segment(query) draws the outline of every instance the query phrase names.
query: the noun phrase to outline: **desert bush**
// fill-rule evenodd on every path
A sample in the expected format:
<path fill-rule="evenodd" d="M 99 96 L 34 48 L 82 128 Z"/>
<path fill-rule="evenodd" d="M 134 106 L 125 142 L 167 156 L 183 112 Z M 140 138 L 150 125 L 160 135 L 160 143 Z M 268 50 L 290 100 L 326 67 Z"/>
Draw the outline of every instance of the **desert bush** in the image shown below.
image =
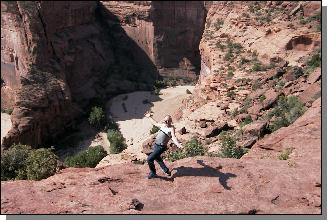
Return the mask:
<path fill-rule="evenodd" d="M 278 156 L 278 159 L 281 160 L 287 160 L 289 159 L 289 155 L 292 153 L 293 149 L 291 148 L 287 148 L 281 152 Z"/>
<path fill-rule="evenodd" d="M 312 55 L 306 63 L 307 65 L 307 69 L 308 71 L 312 71 L 318 67 L 322 66 L 321 65 L 321 53 L 319 50 L 315 52 L 316 53 Z"/>
<path fill-rule="evenodd" d="M 43 179 L 55 174 L 57 165 L 57 156 L 49 149 L 42 148 L 38 149 L 32 149 L 30 146 L 18 144 L 18 145 L 14 144 L 7 150 L 3 150 L 1 154 L 1 180 L 27 179 L 34 180 L 38 180 Z"/>
<path fill-rule="evenodd" d="M 201 156 L 205 155 L 206 151 L 206 150 L 203 146 L 196 138 L 193 138 L 185 144 L 185 151 L 187 156 L 190 157 L 197 156 Z"/>
<path fill-rule="evenodd" d="M 222 143 L 221 156 L 224 158 L 234 158 L 239 159 L 247 152 L 246 150 L 239 147 L 236 147 L 236 138 L 232 136 L 227 133 L 221 133 L 221 139 Z"/>
<path fill-rule="evenodd" d="M 26 179 L 26 160 L 31 150 L 31 147 L 29 146 L 19 144 L 17 145 L 13 144 L 8 150 L 3 150 L 1 153 L 1 180 L 23 179 Z"/>
<path fill-rule="evenodd" d="M 224 59 L 227 61 L 232 61 L 233 57 L 234 57 L 233 52 L 234 51 L 230 50 L 225 54 Z"/>
<path fill-rule="evenodd" d="M 269 128 L 272 132 L 278 130 L 279 128 L 288 126 L 292 123 L 298 118 L 305 112 L 305 108 L 303 103 L 297 98 L 299 97 L 293 96 L 286 97 L 284 96 L 280 96 L 276 105 L 269 114 L 269 118 L 270 118 L 274 117 L 274 121 L 272 121 L 269 127 Z"/>
<path fill-rule="evenodd" d="M 242 106 L 239 112 L 242 113 L 246 113 L 249 107 L 251 107 L 252 103 L 252 99 L 248 97 L 243 101 Z"/>
<path fill-rule="evenodd" d="M 227 94 L 228 97 L 232 99 L 234 98 L 236 94 L 235 93 L 234 91 L 228 91 Z"/>
<path fill-rule="evenodd" d="M 26 161 L 26 171 L 27 179 L 32 180 L 39 180 L 44 179 L 55 174 L 57 165 L 57 156 L 49 149 L 41 148 L 36 150 L 35 150 L 30 153 Z"/>
<path fill-rule="evenodd" d="M 261 88 L 262 85 L 259 79 L 255 80 L 255 81 L 252 86 L 252 90 L 254 91 L 260 88 Z"/>
<path fill-rule="evenodd" d="M 250 115 L 248 115 L 239 125 L 241 128 L 248 124 L 252 123 L 253 121 Z"/>
<path fill-rule="evenodd" d="M 215 23 L 214 22 L 214 26 L 217 32 L 220 28 L 221 28 L 224 23 L 224 21 L 220 19 L 217 19 Z"/>
<path fill-rule="evenodd" d="M 66 165 L 70 167 L 76 167 L 80 168 L 85 167 L 89 167 L 94 168 L 107 154 L 105 150 L 104 150 L 102 146 L 97 146 L 95 147 L 91 147 L 86 150 L 80 152 L 73 156 L 67 157 L 64 162 L 65 164 Z"/>
<path fill-rule="evenodd" d="M 96 107 L 93 107 L 90 113 L 88 120 L 91 125 L 98 129 L 105 125 L 106 121 L 105 120 L 105 115 L 103 109 L 100 107 L 94 106 Z"/>
<path fill-rule="evenodd" d="M 168 160 L 173 162 L 174 161 L 185 158 L 189 157 L 198 156 L 202 156 L 206 154 L 207 150 L 203 146 L 196 138 L 193 138 L 185 144 L 183 149 L 179 149 L 175 151 L 169 152 L 166 157 Z"/>
<path fill-rule="evenodd" d="M 265 100 L 266 100 L 266 96 L 265 95 L 261 95 L 259 98 L 259 101 L 262 102 Z"/>
<path fill-rule="evenodd" d="M 120 132 L 121 131 L 110 129 L 109 131 L 108 129 L 107 136 L 110 143 L 110 153 L 115 154 L 122 152 L 123 150 L 127 148 L 127 146 L 125 142 L 125 139 Z"/>
<path fill-rule="evenodd" d="M 159 131 L 159 127 L 158 127 L 154 125 L 153 126 L 151 130 L 150 129 L 150 134 L 154 134 L 158 132 Z"/>
<path fill-rule="evenodd" d="M 1 113 L 5 113 L 11 115 L 13 111 L 13 108 L 9 108 L 7 109 L 1 109 Z"/>
<path fill-rule="evenodd" d="M 224 50 L 226 47 L 226 45 L 221 43 L 221 41 L 217 41 L 216 46 L 216 47 L 221 49 L 221 51 L 225 51 Z"/>
<path fill-rule="evenodd" d="M 228 78 L 232 78 L 234 75 L 233 70 L 228 70 L 227 78 L 228 76 Z"/>

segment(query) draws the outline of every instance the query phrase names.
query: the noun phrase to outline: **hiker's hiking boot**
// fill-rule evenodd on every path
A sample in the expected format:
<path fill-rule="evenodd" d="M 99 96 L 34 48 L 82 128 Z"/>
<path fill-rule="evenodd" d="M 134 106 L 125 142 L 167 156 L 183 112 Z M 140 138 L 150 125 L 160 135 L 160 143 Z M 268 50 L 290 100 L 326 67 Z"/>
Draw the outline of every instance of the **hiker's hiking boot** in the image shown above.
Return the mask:
<path fill-rule="evenodd" d="M 171 171 L 169 171 L 165 172 L 165 173 L 167 177 L 171 177 L 172 173 L 171 175 Z"/>
<path fill-rule="evenodd" d="M 158 176 L 155 174 L 150 173 L 147 178 L 149 179 L 156 178 Z"/>

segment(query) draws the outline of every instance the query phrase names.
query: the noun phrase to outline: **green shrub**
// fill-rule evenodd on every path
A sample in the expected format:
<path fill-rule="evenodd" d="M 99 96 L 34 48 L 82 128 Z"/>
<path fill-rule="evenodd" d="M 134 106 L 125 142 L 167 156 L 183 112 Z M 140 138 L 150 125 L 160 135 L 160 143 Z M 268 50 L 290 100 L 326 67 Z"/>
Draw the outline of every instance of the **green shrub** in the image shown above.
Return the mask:
<path fill-rule="evenodd" d="M 190 157 L 197 156 L 201 156 L 205 155 L 207 151 L 203 146 L 196 138 L 193 138 L 185 144 L 183 149 L 179 149 L 175 151 L 169 152 L 166 157 L 168 160 L 173 162 L 174 161 L 185 158 Z"/>
<path fill-rule="evenodd" d="M 252 123 L 253 121 L 250 115 L 248 115 L 239 125 L 241 128 L 248 124 Z"/>
<path fill-rule="evenodd" d="M 233 91 L 228 91 L 227 94 L 228 97 L 232 99 L 235 97 L 235 92 Z"/>
<path fill-rule="evenodd" d="M 225 51 L 223 50 L 227 47 L 225 45 L 220 42 L 222 41 L 217 41 L 216 46 L 216 47 L 221 49 L 221 51 Z"/>
<path fill-rule="evenodd" d="M 221 28 L 224 23 L 224 21 L 220 19 L 217 19 L 214 25 L 214 26 L 217 32 L 220 28 Z"/>
<path fill-rule="evenodd" d="M 289 159 L 289 155 L 292 153 L 293 149 L 292 148 L 288 148 L 284 150 L 279 154 L 278 159 L 281 160 L 287 160 Z"/>
<path fill-rule="evenodd" d="M 102 146 L 97 146 L 95 147 L 91 147 L 86 150 L 80 152 L 73 156 L 67 157 L 64 162 L 65 164 L 66 165 L 70 167 L 78 167 L 80 168 L 85 167 L 89 167 L 94 168 L 107 154 L 105 150 L 104 150 Z"/>
<path fill-rule="evenodd" d="M 263 70 L 263 66 L 262 63 L 258 62 L 255 62 L 252 67 L 252 71 L 257 72 L 258 71 L 262 71 Z"/>
<path fill-rule="evenodd" d="M 167 159 L 172 162 L 174 162 L 174 161 L 182 159 L 187 157 L 185 153 L 182 149 L 178 149 L 178 150 L 170 152 L 167 154 L 166 159 Z"/>
<path fill-rule="evenodd" d="M 187 157 L 200 156 L 201 156 L 205 155 L 206 151 L 206 150 L 202 145 L 196 138 L 193 138 L 185 144 L 185 150 Z"/>
<path fill-rule="evenodd" d="M 231 61 L 233 58 L 233 54 L 232 50 L 230 50 L 225 54 L 224 59 L 227 61 Z"/>
<path fill-rule="evenodd" d="M 17 145 L 13 144 L 8 150 L 3 150 L 1 153 L 1 180 L 23 179 L 26 179 L 26 160 L 31 150 L 31 147 L 29 146 L 19 144 Z"/>
<path fill-rule="evenodd" d="M 119 128 L 117 123 L 111 118 L 107 121 L 107 127 L 105 128 L 109 129 L 118 130 L 118 128 Z"/>
<path fill-rule="evenodd" d="M 228 78 L 232 78 L 234 75 L 233 70 L 228 70 L 227 78 L 228 76 Z"/>
<path fill-rule="evenodd" d="M 108 129 L 107 136 L 110 143 L 110 153 L 115 154 L 122 152 L 123 150 L 127 148 L 127 145 L 125 143 L 125 139 L 120 132 L 121 131 L 110 129 L 109 131 Z"/>
<path fill-rule="evenodd" d="M 222 133 L 221 135 L 222 147 L 221 152 L 221 156 L 225 158 L 233 158 L 240 159 L 247 151 L 239 147 L 236 147 L 236 139 L 232 136 L 227 133 Z"/>
<path fill-rule="evenodd" d="M 38 149 L 33 149 L 29 146 L 20 144 L 16 145 L 14 143 L 8 150 L 4 150 L 1 154 L 1 180 L 26 179 L 35 180 L 39 180 L 44 179 L 54 174 L 55 174 L 57 165 L 57 156 L 49 149 L 42 148 Z"/>
<path fill-rule="evenodd" d="M 159 127 L 158 127 L 154 125 L 153 126 L 151 130 L 150 129 L 150 134 L 154 134 L 158 132 L 159 131 Z"/>
<path fill-rule="evenodd" d="M 106 122 L 105 121 L 105 115 L 103 109 L 100 107 L 93 107 L 90 113 L 88 120 L 91 125 L 98 129 L 99 129 L 103 126 L 104 126 Z"/>
<path fill-rule="evenodd" d="M 260 80 L 258 79 L 253 83 L 252 88 L 253 92 L 254 91 L 262 87 L 260 86 L 262 85 Z"/>
<path fill-rule="evenodd" d="M 252 103 L 252 99 L 248 97 L 243 101 L 242 106 L 239 112 L 242 113 L 246 113 L 249 107 L 251 107 Z"/>
<path fill-rule="evenodd" d="M 31 152 L 26 161 L 26 171 L 27 179 L 32 180 L 39 180 L 44 179 L 55 174 L 57 165 L 57 156 L 49 149 L 41 148 Z"/>
<path fill-rule="evenodd" d="M 284 127 L 288 126 L 292 123 L 298 118 L 305 112 L 305 108 L 303 103 L 297 98 L 299 97 L 293 96 L 286 97 L 284 96 L 280 96 L 278 100 L 277 104 L 269 114 L 269 118 L 275 117 L 274 121 L 271 123 L 269 127 L 272 132 L 282 127 Z"/>
<path fill-rule="evenodd" d="M 265 100 L 266 100 L 266 96 L 265 95 L 261 95 L 259 98 L 259 101 L 262 102 Z"/>
<path fill-rule="evenodd" d="M 316 53 L 311 56 L 311 57 L 307 62 L 307 64 L 309 71 L 313 71 L 316 68 L 321 66 L 321 55 L 320 51 L 317 51 Z"/>

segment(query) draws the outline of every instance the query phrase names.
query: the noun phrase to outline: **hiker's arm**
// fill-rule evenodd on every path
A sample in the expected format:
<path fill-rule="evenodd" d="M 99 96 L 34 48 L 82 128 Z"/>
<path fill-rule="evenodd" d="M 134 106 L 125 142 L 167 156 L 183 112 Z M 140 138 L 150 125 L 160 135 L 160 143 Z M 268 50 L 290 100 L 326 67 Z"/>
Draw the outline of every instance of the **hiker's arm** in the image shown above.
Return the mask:
<path fill-rule="evenodd" d="M 176 137 L 175 133 L 175 129 L 173 127 L 171 132 L 172 136 L 172 139 L 175 145 L 179 148 L 183 148 L 183 147 L 179 142 Z"/>
<path fill-rule="evenodd" d="M 153 119 L 150 113 L 147 112 L 145 115 L 146 117 L 150 119 L 151 122 L 154 126 L 161 127 L 162 125 Z"/>

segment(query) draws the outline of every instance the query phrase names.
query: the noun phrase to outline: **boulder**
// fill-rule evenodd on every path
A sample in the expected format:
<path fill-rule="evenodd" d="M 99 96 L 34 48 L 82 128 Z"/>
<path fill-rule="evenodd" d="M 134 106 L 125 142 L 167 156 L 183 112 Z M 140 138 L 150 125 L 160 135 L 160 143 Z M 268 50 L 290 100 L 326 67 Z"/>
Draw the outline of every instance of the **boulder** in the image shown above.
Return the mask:
<path fill-rule="evenodd" d="M 265 121 L 256 121 L 247 125 L 242 128 L 244 134 L 247 135 L 251 135 L 259 137 L 261 137 L 264 133 L 267 126 L 267 122 Z"/>
<path fill-rule="evenodd" d="M 275 89 L 270 89 L 264 94 L 266 98 L 263 102 L 263 107 L 260 109 L 265 110 L 266 110 L 272 107 L 275 102 L 277 101 L 280 94 L 281 93 L 276 92 Z"/>
<path fill-rule="evenodd" d="M 321 96 L 321 84 L 319 82 L 315 82 L 317 83 L 312 84 L 304 91 L 299 95 L 299 99 L 305 104 L 307 103 L 311 103 L 315 100 Z"/>
<path fill-rule="evenodd" d="M 237 143 L 238 147 L 243 148 L 250 148 L 255 144 L 258 139 L 258 137 L 256 136 L 249 136 L 244 138 L 239 142 Z"/>
<path fill-rule="evenodd" d="M 201 129 L 202 128 L 206 128 L 207 126 L 207 125 L 206 121 L 200 121 L 199 125 Z"/>
<path fill-rule="evenodd" d="M 322 69 L 318 68 L 316 70 L 309 75 L 307 79 L 307 83 L 312 84 L 319 80 L 321 76 L 321 70 Z"/>
<path fill-rule="evenodd" d="M 208 127 L 208 128 L 201 132 L 201 135 L 207 138 L 213 137 L 218 135 L 223 131 L 229 130 L 232 127 L 228 127 L 230 126 L 225 122 L 215 126 L 213 125 Z"/>

